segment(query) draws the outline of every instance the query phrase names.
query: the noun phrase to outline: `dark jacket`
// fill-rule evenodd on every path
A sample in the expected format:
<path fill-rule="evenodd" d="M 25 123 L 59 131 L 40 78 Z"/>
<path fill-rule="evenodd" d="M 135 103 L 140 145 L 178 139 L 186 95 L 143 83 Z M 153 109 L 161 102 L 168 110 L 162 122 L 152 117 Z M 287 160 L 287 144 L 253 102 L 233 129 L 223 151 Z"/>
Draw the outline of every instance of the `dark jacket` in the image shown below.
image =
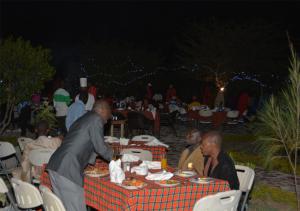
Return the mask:
<path fill-rule="evenodd" d="M 103 129 L 104 125 L 103 121 L 99 115 L 94 112 L 89 112 L 80 118 L 71 126 L 69 131 L 63 141 L 61 145 L 55 152 L 52 156 L 47 166 L 47 169 L 54 171 L 70 180 L 76 184 L 83 186 L 83 177 L 84 169 L 93 157 L 95 160 L 95 153 L 99 154 L 103 158 L 109 161 L 112 159 L 113 154 L 113 150 L 104 142 Z"/>
<path fill-rule="evenodd" d="M 237 174 L 234 163 L 228 154 L 222 151 L 221 151 L 218 156 L 218 165 L 213 169 L 215 170 L 211 171 L 211 167 L 208 171 L 208 176 L 214 178 L 220 179 L 228 181 L 229 184 L 231 189 L 235 190 L 239 190 L 239 182 Z M 208 159 L 206 157 L 205 161 L 205 165 Z"/>

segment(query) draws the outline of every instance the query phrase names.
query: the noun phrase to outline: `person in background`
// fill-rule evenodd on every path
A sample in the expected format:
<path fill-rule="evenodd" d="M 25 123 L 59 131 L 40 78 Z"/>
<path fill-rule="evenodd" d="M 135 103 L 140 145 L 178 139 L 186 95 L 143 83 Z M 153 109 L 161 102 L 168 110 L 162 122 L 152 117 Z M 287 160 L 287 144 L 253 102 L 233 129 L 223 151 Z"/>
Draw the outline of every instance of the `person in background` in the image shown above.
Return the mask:
<path fill-rule="evenodd" d="M 193 96 L 192 98 L 192 102 L 188 105 L 188 110 L 194 110 L 192 109 L 199 110 L 199 108 L 201 105 L 202 104 L 198 101 L 197 96 Z"/>
<path fill-rule="evenodd" d="M 88 99 L 86 105 L 85 103 L 85 107 L 86 111 L 91 111 L 95 102 L 95 99 L 93 95 L 89 93 L 88 94 Z M 87 78 L 80 78 L 80 92 L 88 92 L 87 83 Z M 78 94 L 75 99 L 76 100 L 80 99 L 79 98 L 79 94 Z"/>
<path fill-rule="evenodd" d="M 181 170 L 188 170 L 190 166 L 191 167 L 201 176 L 203 176 L 204 164 L 204 160 L 200 146 L 201 142 L 201 133 L 198 129 L 194 129 L 190 131 L 189 131 L 186 137 L 186 141 L 189 146 L 182 152 L 179 160 L 178 167 Z"/>
<path fill-rule="evenodd" d="M 85 199 L 83 186 L 84 182 L 84 170 L 87 165 L 95 162 L 97 154 L 107 161 L 111 160 L 113 156 L 113 151 L 109 145 L 104 142 L 104 126 L 111 117 L 111 110 L 107 102 L 103 100 L 98 100 L 95 104 L 92 111 L 88 112 L 76 121 L 70 128 L 62 144 L 51 157 L 47 167 L 53 191 L 61 200 L 67 211 L 85 211 L 86 209 Z"/>
<path fill-rule="evenodd" d="M 151 83 L 148 83 L 146 89 L 146 97 L 149 101 L 149 103 L 152 99 L 154 94 L 153 92 L 153 88 Z"/>
<path fill-rule="evenodd" d="M 17 111 L 18 109 L 20 116 L 19 114 L 18 125 L 20 126 L 21 132 L 21 136 L 24 137 L 25 137 L 27 133 L 27 129 L 32 129 L 30 124 L 31 116 L 31 105 L 29 101 L 24 101 L 18 104 L 18 106 Z"/>
<path fill-rule="evenodd" d="M 87 103 L 88 99 L 88 92 L 85 90 L 81 90 L 79 95 L 79 99 L 77 100 L 69 107 L 66 119 L 66 128 L 68 132 L 69 130 L 69 129 L 74 122 L 79 118 L 86 113 L 85 104 Z"/>
<path fill-rule="evenodd" d="M 172 98 L 177 96 L 176 90 L 172 84 L 170 84 L 168 89 L 166 93 L 166 101 L 169 102 Z"/>
<path fill-rule="evenodd" d="M 237 108 L 239 112 L 240 117 L 241 117 L 245 114 L 244 113 L 247 109 L 249 105 L 250 98 L 247 92 L 242 92 L 240 96 L 239 96 Z"/>
<path fill-rule="evenodd" d="M 42 170 L 40 167 L 36 167 L 32 168 L 32 170 L 31 175 L 30 173 L 31 165 L 29 159 L 29 155 L 32 150 L 39 149 L 49 149 L 56 150 L 61 144 L 61 139 L 57 137 L 55 138 L 47 137 L 47 136 L 49 132 L 49 127 L 47 122 L 45 121 L 41 121 L 37 123 L 35 131 L 37 135 L 37 139 L 33 140 L 25 145 L 22 156 L 21 163 L 21 167 L 16 169 L 12 172 L 13 176 L 14 177 L 30 183 L 31 183 L 31 180 L 30 175 L 35 178 L 39 178 L 40 175 Z"/>
<path fill-rule="evenodd" d="M 58 124 L 58 126 L 62 133 L 64 134 L 66 133 L 65 122 L 66 117 L 67 113 L 68 107 L 71 101 L 70 95 L 64 88 L 63 89 L 64 85 L 63 81 L 61 81 L 60 86 L 54 93 L 53 98 L 53 104 L 56 111 L 56 116 Z"/>
<path fill-rule="evenodd" d="M 239 182 L 237 174 L 234 163 L 228 154 L 222 150 L 222 137 L 220 133 L 216 131 L 212 131 L 207 133 L 202 137 L 201 150 L 204 156 L 206 156 L 205 161 L 204 176 L 212 177 L 213 178 L 220 179 L 228 181 L 231 189 L 235 190 L 239 190 Z"/>

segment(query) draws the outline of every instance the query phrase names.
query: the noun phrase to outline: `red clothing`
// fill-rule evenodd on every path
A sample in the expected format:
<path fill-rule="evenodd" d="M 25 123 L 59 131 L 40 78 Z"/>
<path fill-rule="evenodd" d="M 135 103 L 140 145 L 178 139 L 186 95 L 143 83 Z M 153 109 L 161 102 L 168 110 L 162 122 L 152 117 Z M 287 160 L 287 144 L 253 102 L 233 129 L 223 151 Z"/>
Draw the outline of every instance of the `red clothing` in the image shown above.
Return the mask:
<path fill-rule="evenodd" d="M 237 108 L 239 111 L 240 116 L 242 115 L 247 108 L 248 107 L 250 98 L 248 94 L 246 93 L 242 93 L 239 98 Z"/>
<path fill-rule="evenodd" d="M 146 94 L 147 99 L 152 100 L 153 95 L 153 91 L 152 86 L 147 86 L 147 96 Z"/>
<path fill-rule="evenodd" d="M 167 91 L 166 96 L 166 100 L 167 102 L 171 100 L 173 98 L 171 97 L 176 97 L 177 95 L 176 90 L 173 86 L 173 88 L 169 88 Z"/>
<path fill-rule="evenodd" d="M 95 86 L 91 86 L 90 88 L 89 86 L 88 92 L 93 95 L 96 100 L 97 98 L 97 88 Z"/>

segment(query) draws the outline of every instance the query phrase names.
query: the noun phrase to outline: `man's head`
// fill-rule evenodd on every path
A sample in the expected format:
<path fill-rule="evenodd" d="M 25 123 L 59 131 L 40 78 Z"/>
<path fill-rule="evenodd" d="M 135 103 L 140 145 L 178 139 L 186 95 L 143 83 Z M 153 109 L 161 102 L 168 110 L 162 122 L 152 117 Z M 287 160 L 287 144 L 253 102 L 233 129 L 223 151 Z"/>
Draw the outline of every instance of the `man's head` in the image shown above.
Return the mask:
<path fill-rule="evenodd" d="M 93 111 L 97 113 L 104 121 L 106 121 L 111 118 L 111 109 L 108 103 L 104 100 L 97 100 L 94 105 L 93 107 Z"/>
<path fill-rule="evenodd" d="M 38 136 L 47 136 L 49 132 L 49 125 L 47 121 L 43 120 L 42 120 L 37 123 L 35 131 Z"/>
<path fill-rule="evenodd" d="M 214 155 L 214 154 L 218 153 L 221 149 L 222 142 L 222 138 L 221 134 L 217 131 L 210 131 L 212 132 L 207 132 L 203 137 L 202 139 L 201 148 L 203 155 L 208 156 Z"/>
<path fill-rule="evenodd" d="M 189 131 L 186 137 L 186 142 L 189 144 L 197 144 L 201 142 L 201 133 L 200 131 L 196 129 L 191 129 L 193 130 Z"/>
<path fill-rule="evenodd" d="M 86 90 L 80 90 L 79 96 L 79 100 L 81 100 L 85 105 L 87 103 L 88 99 L 88 91 Z"/>

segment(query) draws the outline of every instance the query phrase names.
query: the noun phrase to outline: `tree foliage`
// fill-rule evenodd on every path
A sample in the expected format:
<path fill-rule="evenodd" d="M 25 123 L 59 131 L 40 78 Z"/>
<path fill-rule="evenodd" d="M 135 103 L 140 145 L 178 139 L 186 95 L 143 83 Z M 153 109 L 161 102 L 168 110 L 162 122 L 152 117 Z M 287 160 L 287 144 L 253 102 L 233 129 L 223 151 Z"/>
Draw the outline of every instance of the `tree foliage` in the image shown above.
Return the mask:
<path fill-rule="evenodd" d="M 177 42 L 178 52 L 177 57 L 181 63 L 192 69 L 198 78 L 215 81 L 218 86 L 222 86 L 237 73 L 243 72 L 252 74 L 265 80 L 272 78 L 271 75 L 275 73 L 278 78 L 283 67 L 287 50 L 285 35 L 285 31 L 281 31 L 273 25 L 259 21 L 245 22 L 222 21 L 215 19 L 210 19 L 210 21 L 199 23 L 195 23 L 190 25 L 182 36 Z"/>
<path fill-rule="evenodd" d="M 298 152 L 300 144 L 300 71 L 300 59 L 291 46 L 292 53 L 289 70 L 289 82 L 286 87 L 279 96 L 272 96 L 261 111 L 258 116 L 259 121 L 256 126 L 258 138 L 258 147 L 265 159 L 265 165 L 271 164 L 275 160 L 285 158 L 289 163 L 295 179 L 295 189 L 299 200 L 299 191 L 297 187 L 297 174 Z M 298 209 L 300 209 L 300 205 L 298 200 Z"/>
<path fill-rule="evenodd" d="M 49 80 L 54 75 L 54 68 L 49 64 L 50 58 L 50 50 L 43 48 L 40 46 L 36 47 L 32 46 L 30 42 L 23 39 L 10 37 L 10 38 L 1 41 L 0 46 L 0 96 L 1 104 L 6 104 L 5 116 L 0 125 L 0 135 L 8 125 L 10 123 L 12 110 L 16 104 L 23 100 L 29 99 L 33 93 L 37 92 L 43 88 L 45 81 Z"/>

